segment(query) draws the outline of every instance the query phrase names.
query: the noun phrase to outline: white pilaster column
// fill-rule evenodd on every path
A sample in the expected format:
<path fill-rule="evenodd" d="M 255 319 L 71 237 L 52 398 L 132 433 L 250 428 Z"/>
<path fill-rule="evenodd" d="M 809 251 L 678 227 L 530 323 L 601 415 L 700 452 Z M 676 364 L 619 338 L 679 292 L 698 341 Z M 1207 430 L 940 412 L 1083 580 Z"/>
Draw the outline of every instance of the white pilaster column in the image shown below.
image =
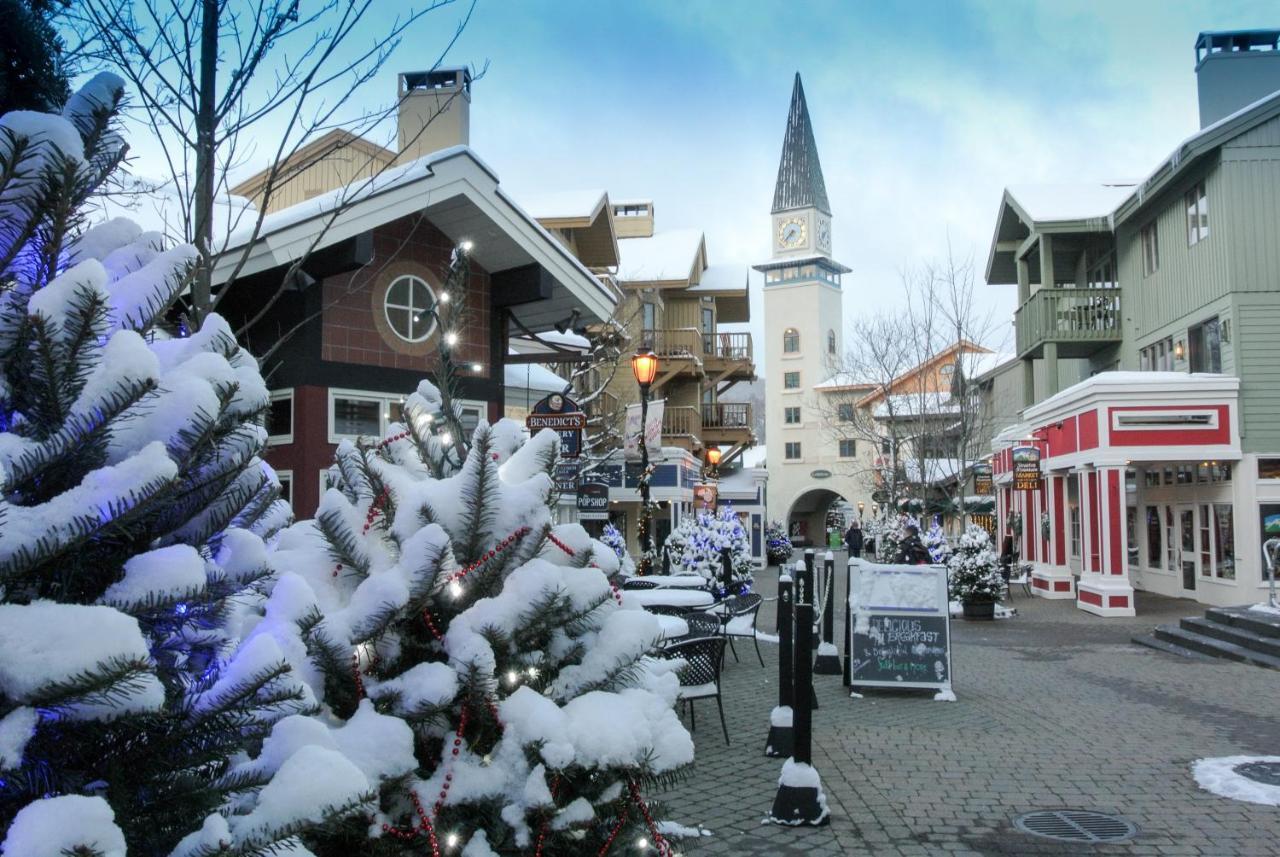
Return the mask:
<path fill-rule="evenodd" d="M 1102 616 L 1134 616 L 1133 590 L 1128 578 L 1127 567 L 1127 530 L 1125 516 L 1125 467 L 1121 465 L 1102 465 L 1092 472 L 1090 499 L 1096 541 L 1090 553 L 1097 553 L 1091 573 L 1082 577 L 1077 603 L 1080 608 Z"/>

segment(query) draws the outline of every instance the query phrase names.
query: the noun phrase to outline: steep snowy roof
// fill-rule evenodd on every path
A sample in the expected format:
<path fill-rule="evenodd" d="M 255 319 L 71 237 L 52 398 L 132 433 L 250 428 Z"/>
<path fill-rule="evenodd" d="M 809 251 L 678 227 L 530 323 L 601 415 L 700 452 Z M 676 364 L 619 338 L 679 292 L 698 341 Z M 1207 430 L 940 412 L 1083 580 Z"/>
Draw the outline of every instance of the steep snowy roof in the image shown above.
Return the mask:
<path fill-rule="evenodd" d="M 694 292 L 729 291 L 743 292 L 747 290 L 750 267 L 744 264 L 722 263 L 708 266 L 701 274 L 700 281 L 697 286 L 692 287 L 687 291 Z"/>
<path fill-rule="evenodd" d="M 618 241 L 620 258 L 617 279 L 624 282 L 688 281 L 703 250 L 704 236 L 700 229 L 680 229 L 660 232 L 650 237 L 626 238 Z"/>
<path fill-rule="evenodd" d="M 839 371 L 814 386 L 814 390 L 827 391 L 868 389 L 876 385 L 867 381 L 858 379 L 852 372 L 844 371 Z"/>
<path fill-rule="evenodd" d="M 1098 219 L 1105 219 L 1133 192 L 1134 182 L 1109 184 L 1099 183 L 1076 183 L 1024 184 L 1008 186 L 1007 193 L 1030 219 L 1036 223 Z"/>
<path fill-rule="evenodd" d="M 966 378 L 971 379 L 979 378 L 995 370 L 1009 362 L 1018 359 L 1016 354 L 995 352 L 965 352 L 961 359 L 963 372 Z"/>

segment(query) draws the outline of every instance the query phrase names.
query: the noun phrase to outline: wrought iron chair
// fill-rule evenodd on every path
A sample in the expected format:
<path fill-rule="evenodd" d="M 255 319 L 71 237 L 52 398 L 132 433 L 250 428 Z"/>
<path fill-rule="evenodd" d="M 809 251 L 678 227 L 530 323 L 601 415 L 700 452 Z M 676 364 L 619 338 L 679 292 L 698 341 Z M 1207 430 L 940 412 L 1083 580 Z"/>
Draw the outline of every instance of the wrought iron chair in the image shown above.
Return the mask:
<path fill-rule="evenodd" d="M 721 673 L 726 637 L 717 636 L 694 638 L 674 643 L 662 650 L 662 656 L 671 659 L 683 659 L 687 664 L 679 673 L 680 687 L 678 697 L 689 710 L 691 732 L 696 730 L 695 700 L 714 696 L 716 701 L 726 744 L 730 744 L 721 696 Z"/>
<path fill-rule="evenodd" d="M 681 617 L 685 617 L 692 611 L 691 608 L 672 605 L 654 604 L 656 605 L 644 605 L 643 609 L 651 613 L 661 615 L 667 615 Z"/>
<path fill-rule="evenodd" d="M 735 603 L 729 611 L 723 625 L 723 632 L 728 641 L 736 662 L 740 662 L 733 644 L 734 637 L 749 637 L 753 641 L 760 665 L 764 666 L 758 643 L 756 632 L 758 613 L 763 600 L 761 595 L 754 593 L 749 593 L 745 595 L 736 597 Z"/>
<path fill-rule="evenodd" d="M 701 637 L 716 636 L 722 633 L 722 625 L 719 617 L 705 612 L 691 612 L 683 616 L 689 627 L 689 636 L 694 638 Z"/>
<path fill-rule="evenodd" d="M 625 581 L 621 587 L 625 590 L 646 590 L 658 588 L 659 584 L 653 581 L 647 580 L 643 578 L 632 578 Z"/>

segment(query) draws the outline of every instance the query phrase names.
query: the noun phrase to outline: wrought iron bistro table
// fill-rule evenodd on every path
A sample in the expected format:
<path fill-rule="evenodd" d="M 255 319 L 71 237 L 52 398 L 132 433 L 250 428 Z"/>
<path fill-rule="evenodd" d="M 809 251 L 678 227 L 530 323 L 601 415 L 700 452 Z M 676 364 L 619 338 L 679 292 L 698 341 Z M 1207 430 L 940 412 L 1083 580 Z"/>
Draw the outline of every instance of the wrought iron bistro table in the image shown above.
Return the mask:
<path fill-rule="evenodd" d="M 711 593 L 704 590 L 673 588 L 657 588 L 645 590 L 621 590 L 624 604 L 638 606 L 643 608 L 658 607 L 670 607 L 688 610 L 701 610 L 712 606 L 716 602 Z"/>
<path fill-rule="evenodd" d="M 637 588 L 654 589 L 674 588 L 679 589 L 699 589 L 704 588 L 709 584 L 705 577 L 694 574 L 687 574 L 683 575 L 648 575 L 633 578 L 623 585 L 625 590 L 631 582 L 637 583 Z M 641 588 L 640 584 L 644 584 Z"/>

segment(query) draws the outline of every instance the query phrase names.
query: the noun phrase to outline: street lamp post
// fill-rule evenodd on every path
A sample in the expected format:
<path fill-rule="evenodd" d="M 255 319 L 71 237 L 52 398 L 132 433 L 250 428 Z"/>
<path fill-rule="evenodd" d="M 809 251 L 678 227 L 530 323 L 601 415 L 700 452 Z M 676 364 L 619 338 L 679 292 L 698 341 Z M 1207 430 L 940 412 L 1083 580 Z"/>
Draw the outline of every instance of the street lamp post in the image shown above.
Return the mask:
<path fill-rule="evenodd" d="M 860 522 L 863 518 L 865 506 L 865 502 L 860 500 L 857 504 L 859 519 Z"/>
<path fill-rule="evenodd" d="M 707 449 L 705 457 L 708 465 L 708 476 L 710 480 L 718 480 L 718 467 L 722 458 L 722 451 L 717 447 L 711 447 Z"/>
<path fill-rule="evenodd" d="M 632 357 L 632 369 L 640 390 L 641 417 L 640 436 L 641 474 L 639 482 L 639 488 L 641 496 L 641 511 L 638 529 L 638 537 L 641 551 L 641 555 L 637 563 L 637 574 L 643 575 L 650 572 L 652 561 L 651 508 L 649 481 L 649 463 L 647 436 L 647 421 L 648 405 L 651 385 L 656 377 L 658 366 L 658 357 L 651 351 L 640 351 Z"/>

